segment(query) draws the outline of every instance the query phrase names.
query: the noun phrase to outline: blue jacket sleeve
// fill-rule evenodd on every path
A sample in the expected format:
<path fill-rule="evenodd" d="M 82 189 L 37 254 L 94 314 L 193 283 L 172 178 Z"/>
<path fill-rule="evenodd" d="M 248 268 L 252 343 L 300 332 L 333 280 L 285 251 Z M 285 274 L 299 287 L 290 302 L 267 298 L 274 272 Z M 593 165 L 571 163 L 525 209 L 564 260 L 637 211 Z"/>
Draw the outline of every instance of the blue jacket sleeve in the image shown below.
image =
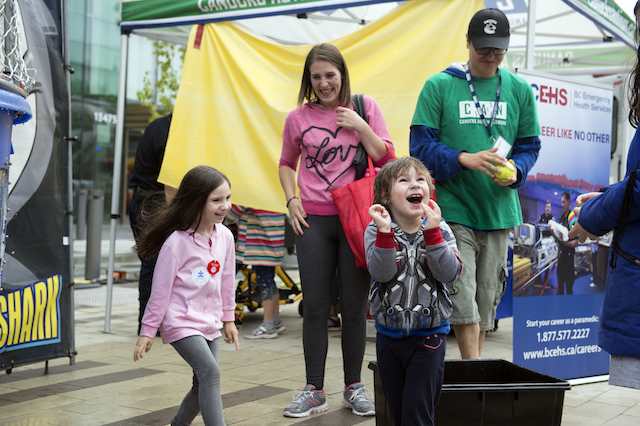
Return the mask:
<path fill-rule="evenodd" d="M 520 172 L 518 181 L 512 185 L 509 186 L 514 189 L 520 188 L 526 184 L 526 178 L 531 168 L 533 167 L 537 160 L 541 146 L 541 142 L 538 136 L 533 137 L 517 138 L 514 144 L 511 153 L 511 159 L 513 159 L 515 166 Z"/>
<path fill-rule="evenodd" d="M 458 164 L 458 155 L 464 150 L 453 150 L 443 144 L 439 140 L 439 130 L 427 126 L 419 125 L 413 125 L 410 131 L 410 155 L 419 159 L 427 166 L 436 181 L 450 179 L 459 173 L 467 170 Z"/>
<path fill-rule="evenodd" d="M 627 176 L 623 181 L 610 185 L 605 192 L 589 200 L 582 207 L 578 219 L 579 223 L 585 230 L 594 235 L 599 236 L 603 235 L 618 226 L 618 220 L 624 194 L 629 177 Z M 640 178 L 637 178 L 633 190 L 633 198 L 629 219 L 629 223 L 640 221 Z"/>

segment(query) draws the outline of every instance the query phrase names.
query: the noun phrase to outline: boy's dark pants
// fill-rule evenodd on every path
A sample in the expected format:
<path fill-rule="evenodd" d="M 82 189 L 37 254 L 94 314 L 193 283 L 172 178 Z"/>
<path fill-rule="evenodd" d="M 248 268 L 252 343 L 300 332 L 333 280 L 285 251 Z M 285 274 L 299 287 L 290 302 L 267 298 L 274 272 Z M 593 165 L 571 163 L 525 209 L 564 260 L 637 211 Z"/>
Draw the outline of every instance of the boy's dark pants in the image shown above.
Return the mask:
<path fill-rule="evenodd" d="M 376 346 L 378 368 L 383 390 L 394 426 L 408 425 L 415 426 L 425 426 L 434 424 L 435 408 L 439 399 L 443 382 L 444 370 L 444 360 L 446 348 L 446 336 L 439 334 L 428 336 L 412 336 L 402 339 L 396 339 L 377 333 Z"/>

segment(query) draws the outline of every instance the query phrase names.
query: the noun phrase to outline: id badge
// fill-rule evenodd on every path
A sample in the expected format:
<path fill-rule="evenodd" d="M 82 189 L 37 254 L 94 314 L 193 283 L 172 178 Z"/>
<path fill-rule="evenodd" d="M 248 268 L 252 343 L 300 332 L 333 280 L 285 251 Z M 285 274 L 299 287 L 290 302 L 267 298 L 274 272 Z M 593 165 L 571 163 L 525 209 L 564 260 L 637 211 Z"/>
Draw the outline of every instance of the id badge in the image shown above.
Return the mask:
<path fill-rule="evenodd" d="M 507 155 L 508 155 L 512 147 L 512 145 L 505 139 L 500 135 L 499 135 L 493 147 L 494 148 L 498 148 L 497 154 L 507 159 Z"/>

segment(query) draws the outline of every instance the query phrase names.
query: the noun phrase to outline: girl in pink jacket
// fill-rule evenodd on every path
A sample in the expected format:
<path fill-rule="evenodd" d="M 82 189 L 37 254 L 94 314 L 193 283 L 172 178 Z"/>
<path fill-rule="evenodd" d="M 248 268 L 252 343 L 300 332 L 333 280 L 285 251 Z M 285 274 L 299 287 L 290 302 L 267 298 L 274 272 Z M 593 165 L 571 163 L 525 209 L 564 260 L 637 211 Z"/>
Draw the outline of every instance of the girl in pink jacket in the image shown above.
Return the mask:
<path fill-rule="evenodd" d="M 134 353 L 134 362 L 143 358 L 142 353 L 150 350 L 156 333 L 160 328 L 163 343 L 170 343 L 192 368 L 194 373 L 193 386 L 184 399 L 171 422 L 172 426 L 190 425 L 200 411 L 205 425 L 224 425 L 220 387 L 220 370 L 218 364 L 218 338 L 224 328 L 225 341 L 239 347 L 238 332 L 235 325 L 235 259 L 233 234 L 222 223 L 231 206 L 230 183 L 224 174 L 209 166 L 199 166 L 189 171 L 184 177 L 176 195 L 166 207 L 150 218 L 150 225 L 137 242 L 135 250 L 145 258 L 158 254 L 151 294 L 144 314 L 139 338 Z"/>

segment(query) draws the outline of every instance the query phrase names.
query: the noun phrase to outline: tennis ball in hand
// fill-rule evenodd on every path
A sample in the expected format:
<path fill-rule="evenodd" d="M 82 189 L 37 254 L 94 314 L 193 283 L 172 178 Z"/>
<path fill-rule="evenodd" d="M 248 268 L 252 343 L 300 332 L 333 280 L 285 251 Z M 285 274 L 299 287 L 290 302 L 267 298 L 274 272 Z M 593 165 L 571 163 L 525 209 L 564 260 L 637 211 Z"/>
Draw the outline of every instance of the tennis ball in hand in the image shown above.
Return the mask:
<path fill-rule="evenodd" d="M 503 166 L 497 165 L 496 167 L 501 170 L 499 171 L 501 172 L 493 172 L 497 179 L 502 182 L 507 182 L 508 178 L 514 176 L 516 170 L 515 169 L 514 165 L 510 162 L 506 161 L 507 166 Z"/>

